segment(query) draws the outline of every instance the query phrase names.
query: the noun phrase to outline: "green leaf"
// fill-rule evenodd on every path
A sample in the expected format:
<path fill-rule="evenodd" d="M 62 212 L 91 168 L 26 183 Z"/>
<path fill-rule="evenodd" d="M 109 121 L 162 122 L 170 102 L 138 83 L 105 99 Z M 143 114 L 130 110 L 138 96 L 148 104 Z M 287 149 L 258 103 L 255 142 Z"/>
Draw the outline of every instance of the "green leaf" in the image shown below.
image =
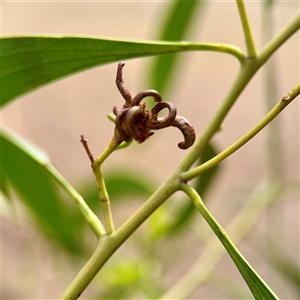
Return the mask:
<path fill-rule="evenodd" d="M 223 245 L 237 267 L 240 273 L 243 277 L 254 297 L 258 300 L 264 299 L 268 300 L 272 300 L 279 299 L 270 288 L 264 281 L 256 272 L 254 269 L 243 256 L 231 240 L 225 231 L 211 214 L 204 204 L 202 200 L 198 194 L 193 188 L 183 185 L 182 190 L 188 194 L 192 200 L 196 208 L 202 215 L 212 229 Z"/>
<path fill-rule="evenodd" d="M 5 104 L 12 99 L 16 97 L 54 80 L 79 71 L 107 63 L 124 59 L 153 55 L 160 53 L 166 53 L 174 51 L 179 51 L 181 47 L 177 45 L 175 46 L 164 45 L 163 43 L 156 43 L 129 42 L 113 40 L 90 38 L 68 37 L 13 37 L 1 39 L 2 72 L 1 76 L 2 82 L 2 89 L 1 105 Z"/>
<path fill-rule="evenodd" d="M 223 237 L 218 236 L 240 272 L 252 293 L 254 297 L 258 300 L 262 299 L 271 300 L 279 299 L 263 280 L 256 272 L 231 241 L 229 238 L 223 236 Z"/>
<path fill-rule="evenodd" d="M 164 42 L 154 41 L 150 42 L 134 41 L 125 41 L 119 40 L 83 37 L 12 37 L 0 39 L 1 54 L 1 73 L 0 77 L 1 81 L 1 106 L 15 98 L 48 83 L 65 76 L 97 66 L 117 61 L 133 58 L 150 56 L 167 53 L 171 53 L 183 51 L 212 51 L 221 52 L 233 55 L 241 61 L 244 57 L 240 49 L 234 46 L 215 44 L 202 44 L 183 42 Z"/>
<path fill-rule="evenodd" d="M 106 268 L 106 271 L 102 273 L 100 272 L 97 277 L 97 283 L 102 285 L 102 294 L 98 295 L 97 299 L 129 299 L 134 294 L 139 294 L 141 297 L 149 299 L 158 299 L 158 298 L 162 291 L 161 283 L 159 279 L 160 267 L 159 263 L 155 260 L 144 257 L 131 259 L 131 258 L 119 255 L 110 260 Z"/>
<path fill-rule="evenodd" d="M 1 102 L 1 106 L 13 99 L 38 87 L 62 77 L 80 71 L 99 65 L 130 58 L 147 56 L 178 51 L 182 51 L 185 45 L 175 44 L 166 44 L 162 42 L 146 43 L 148 42 L 134 42 L 91 38 L 69 37 L 12 37 L 1 39 L 1 52 L 2 68 L 1 77 L 2 83 Z"/>
<path fill-rule="evenodd" d="M 78 227 L 79 221 L 79 215 L 75 209 L 70 213 L 70 208 L 66 208 L 63 204 L 60 195 L 58 194 L 57 187 L 45 166 L 50 163 L 46 154 L 32 145 L 6 129 L 2 128 L 0 136 L 0 140 L 2 153 L 1 160 L 1 168 L 5 173 L 10 182 L 19 194 L 25 205 L 33 214 L 39 225 L 39 228 L 49 237 L 55 238 L 64 248 L 74 253 L 81 251 L 80 232 Z"/>
<path fill-rule="evenodd" d="M 166 19 L 158 39 L 166 41 L 177 41 L 185 39 L 189 29 L 192 25 L 193 17 L 197 11 L 197 19 L 199 22 L 199 12 L 206 1 L 194 1 L 179 0 L 171 2 L 171 6 L 170 8 L 169 15 Z M 157 90 L 162 94 L 164 94 L 168 87 L 175 69 L 178 64 L 179 54 L 168 54 L 166 55 L 161 55 L 154 59 L 151 69 L 150 73 L 151 87 Z"/>

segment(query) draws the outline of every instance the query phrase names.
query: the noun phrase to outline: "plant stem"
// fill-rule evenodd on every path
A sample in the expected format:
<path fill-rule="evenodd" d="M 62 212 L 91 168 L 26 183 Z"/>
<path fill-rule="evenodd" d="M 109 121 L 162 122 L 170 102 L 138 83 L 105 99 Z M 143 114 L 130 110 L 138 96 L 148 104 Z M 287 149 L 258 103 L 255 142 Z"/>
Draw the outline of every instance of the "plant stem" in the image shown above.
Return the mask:
<path fill-rule="evenodd" d="M 249 131 L 237 141 L 229 147 L 216 156 L 205 163 L 197 167 L 192 170 L 182 173 L 181 178 L 184 181 L 188 181 L 198 176 L 202 173 L 213 167 L 222 161 L 236 151 L 245 144 L 263 129 L 267 125 L 299 94 L 299 90 L 300 84 L 298 84 L 293 91 L 293 97 L 290 96 L 288 101 L 282 100 L 257 124 Z"/>
<path fill-rule="evenodd" d="M 92 166 L 93 170 L 96 180 L 99 192 L 100 200 L 104 214 L 105 224 L 106 233 L 111 235 L 114 231 L 114 224 L 111 209 L 110 201 L 108 193 L 106 187 L 102 172 L 102 165 L 103 163 L 110 154 L 115 150 L 116 150 L 119 144 L 111 142 L 109 145 L 102 153 L 98 158 L 96 158 Z"/>
<path fill-rule="evenodd" d="M 300 26 L 300 11 L 298 11 L 288 22 L 280 31 L 275 37 L 275 38 L 265 45 L 262 48 L 259 52 L 257 62 L 258 64 L 262 64 L 266 62 L 272 54 L 290 38 L 293 34 L 299 30 Z"/>
<path fill-rule="evenodd" d="M 299 12 L 298 15 L 289 22 L 280 33 L 267 45 L 262 50 L 259 57 L 252 61 L 246 60 L 244 55 L 237 47 L 212 44 L 191 44 L 184 42 L 178 43 L 180 46 L 185 45 L 186 51 L 193 50 L 204 50 L 229 53 L 238 58 L 241 63 L 241 67 L 235 81 L 221 105 L 221 106 L 193 147 L 187 153 L 168 180 L 159 187 L 156 191 L 132 217 L 122 225 L 119 229 L 108 236 L 102 236 L 95 252 L 92 257 L 80 272 L 63 295 L 62 299 L 77 299 L 104 264 L 109 258 L 128 237 L 172 194 L 180 188 L 180 175 L 183 171 L 187 171 L 198 158 L 205 146 L 219 128 L 224 119 L 240 94 L 256 72 L 267 60 L 299 27 Z M 101 165 L 106 158 L 116 149 L 117 145 L 112 145 L 97 159 L 94 169 L 96 170 L 98 186 L 105 188 L 104 182 L 102 178 Z M 283 100 L 288 100 L 296 92 L 292 90 L 292 93 L 285 96 Z M 107 217 L 111 218 L 110 208 L 107 212 Z M 113 226 L 108 226 L 108 232 L 112 232 Z M 100 189 L 100 198 L 102 192 Z M 300 89 L 300 86 L 295 89 Z"/>
<path fill-rule="evenodd" d="M 94 232 L 98 238 L 99 238 L 105 234 L 105 230 L 100 220 L 99 219 L 93 212 L 87 204 L 82 197 L 73 187 L 52 165 L 47 165 L 47 169 L 51 174 L 56 181 L 63 187 L 76 202 L 82 213 L 84 217 L 87 221 L 91 228 Z"/>
<path fill-rule="evenodd" d="M 256 57 L 256 51 L 252 35 L 245 7 L 244 2 L 243 0 L 236 0 L 236 2 L 238 9 L 242 25 L 243 29 L 248 58 L 253 59 Z"/>
<path fill-rule="evenodd" d="M 117 230 L 110 235 L 101 237 L 95 251 L 90 259 L 78 274 L 60 299 L 77 299 L 89 284 L 94 277 L 105 263 L 118 248 L 161 204 L 177 190 L 179 189 L 179 185 L 178 180 L 170 179 L 159 187 L 154 193 L 134 215 L 128 220 Z"/>
<path fill-rule="evenodd" d="M 219 129 L 224 119 L 240 94 L 255 74 L 278 48 L 300 28 L 300 13 L 298 12 L 270 42 L 262 48 L 258 56 L 252 61 L 247 60 L 243 62 L 234 82 L 214 116 L 200 135 L 193 146 L 189 150 L 176 169 L 180 171 L 187 171 L 198 158 L 201 154 L 203 150 L 213 136 Z"/>
<path fill-rule="evenodd" d="M 245 60 L 246 59 L 245 55 L 240 48 L 237 47 L 229 44 L 208 43 L 202 44 L 195 44 L 187 42 L 179 42 L 177 43 L 185 47 L 181 50 L 184 51 L 209 51 L 222 53 L 226 53 L 231 55 L 238 59 L 238 61 L 242 64 Z M 176 43 L 171 43 L 174 44 Z"/>
<path fill-rule="evenodd" d="M 215 114 L 197 139 L 194 145 L 189 150 L 187 154 L 180 163 L 178 167 L 180 172 L 188 170 L 192 165 L 199 157 L 205 147 L 213 136 L 219 129 L 224 119 L 227 115 L 229 111 L 232 107 L 240 94 L 253 76 L 257 69 L 252 67 L 249 65 L 250 61 L 249 61 L 242 65 L 237 75 L 235 80 L 216 113 Z"/>
<path fill-rule="evenodd" d="M 94 277 L 113 252 L 116 250 L 113 245 L 113 236 L 111 235 L 109 236 L 103 236 L 99 241 L 95 251 L 91 257 L 85 265 L 80 271 L 64 293 L 60 299 L 62 300 L 73 299 L 77 299 L 82 293 L 89 284 Z"/>

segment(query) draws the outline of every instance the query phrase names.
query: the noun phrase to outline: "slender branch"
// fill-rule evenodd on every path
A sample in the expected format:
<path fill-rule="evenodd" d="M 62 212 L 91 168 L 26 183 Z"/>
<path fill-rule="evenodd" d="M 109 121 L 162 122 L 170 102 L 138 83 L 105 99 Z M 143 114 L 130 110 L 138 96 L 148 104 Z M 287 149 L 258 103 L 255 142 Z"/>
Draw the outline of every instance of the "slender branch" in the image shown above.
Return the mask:
<path fill-rule="evenodd" d="M 111 142 L 109 145 L 102 153 L 99 157 L 95 159 L 92 166 L 93 170 L 96 180 L 99 192 L 100 200 L 104 214 L 105 222 L 106 233 L 111 235 L 114 231 L 114 224 L 111 209 L 110 201 L 108 193 L 106 187 L 104 179 L 102 173 L 102 164 L 111 153 L 118 148 L 119 144 Z"/>
<path fill-rule="evenodd" d="M 213 136 L 219 129 L 224 119 L 234 104 L 240 94 L 244 89 L 251 79 L 256 70 L 252 68 L 247 64 L 243 64 L 240 69 L 233 84 L 225 97 L 219 108 L 206 126 L 203 131 L 198 137 L 194 145 L 189 149 L 187 154 L 182 160 L 178 166 L 176 170 L 180 173 L 189 169 L 192 165 L 199 157 L 205 147 Z"/>
<path fill-rule="evenodd" d="M 300 11 L 298 11 L 287 23 L 274 38 L 270 42 L 263 46 L 258 55 L 257 63 L 261 65 L 265 63 L 276 50 L 281 46 L 296 32 L 300 29 Z"/>
<path fill-rule="evenodd" d="M 184 46 L 186 51 L 195 50 L 203 50 L 228 53 L 238 58 L 241 63 L 241 67 L 238 75 L 235 81 L 216 114 L 210 123 L 205 129 L 195 145 L 191 148 L 170 177 L 144 204 L 137 212 L 116 231 L 110 235 L 102 237 L 95 252 L 84 268 L 79 273 L 65 293 L 62 299 L 77 299 L 104 264 L 122 243 L 174 192 L 179 189 L 179 180 L 181 172 L 188 170 L 199 156 L 205 146 L 214 134 L 219 128 L 223 120 L 232 106 L 235 102 L 237 98 L 256 72 L 275 51 L 282 44 L 297 30 L 298 23 L 295 19 L 288 23 L 280 34 L 264 48 L 259 59 L 252 61 L 247 60 L 241 50 L 233 46 L 217 44 L 191 44 L 184 42 L 177 43 L 179 47 Z M 95 160 L 94 167 L 96 164 L 101 180 L 102 176 L 100 168 L 104 160 L 116 149 L 118 145 L 110 145 L 99 158 Z M 288 95 L 285 98 L 287 101 L 290 96 Z"/>
<path fill-rule="evenodd" d="M 79 298 L 82 293 L 89 284 L 107 260 L 112 254 L 117 249 L 113 242 L 113 235 L 104 236 L 100 239 L 96 248 L 94 252 L 91 257 L 85 265 L 80 271 L 61 297 L 60 300 L 66 300 L 68 299 L 73 300 Z"/>
<path fill-rule="evenodd" d="M 69 183 L 52 165 L 48 166 L 47 167 L 48 171 L 52 174 L 54 179 L 71 195 L 78 205 L 83 215 L 94 232 L 98 238 L 103 237 L 101 236 L 105 235 L 105 230 L 100 220 L 99 219 L 93 212 L 87 204 L 82 197 Z"/>
<path fill-rule="evenodd" d="M 245 7 L 244 2 L 243 0 L 236 0 L 236 2 L 238 9 L 242 25 L 244 34 L 245 41 L 247 52 L 248 58 L 253 59 L 257 56 L 255 46 L 250 27 Z"/>
<path fill-rule="evenodd" d="M 225 150 L 216 156 L 205 163 L 197 167 L 192 170 L 186 172 L 181 175 L 181 179 L 184 181 L 188 181 L 198 176 L 202 173 L 213 167 L 219 163 L 232 154 L 245 144 L 257 134 L 277 116 L 288 104 L 292 102 L 293 99 L 299 95 L 300 91 L 300 83 L 292 91 L 292 92 L 284 96 L 280 102 L 257 124 L 241 138 Z"/>
<path fill-rule="evenodd" d="M 81 134 L 81 141 L 88 156 L 91 162 L 92 167 L 96 180 L 99 192 L 101 205 L 103 210 L 105 222 L 106 232 L 108 234 L 114 233 L 114 225 L 111 210 L 110 202 L 109 197 L 103 177 L 102 172 L 102 164 L 111 153 L 119 147 L 119 143 L 115 143 L 113 139 L 108 147 L 104 150 L 100 156 L 95 160 L 88 145 L 88 140 Z"/>
<path fill-rule="evenodd" d="M 201 44 L 195 44 L 187 42 L 178 42 L 179 45 L 185 47 L 181 50 L 184 51 L 209 51 L 214 52 L 225 53 L 234 56 L 241 64 L 245 61 L 246 57 L 242 50 L 239 48 L 235 46 L 228 44 L 209 43 Z M 171 43 L 174 44 L 176 43 Z"/>
<path fill-rule="evenodd" d="M 78 274 L 60 299 L 77 299 L 89 284 L 102 267 L 111 256 L 138 227 L 168 198 L 177 190 L 179 189 L 179 185 L 178 180 L 170 179 L 159 187 L 154 193 L 132 217 L 128 220 L 117 230 L 110 235 L 106 235 L 101 238 L 95 251 L 90 259 Z"/>
<path fill-rule="evenodd" d="M 254 75 L 278 48 L 288 40 L 300 27 L 300 13 L 298 12 L 284 27 L 267 45 L 263 47 L 256 59 L 252 61 L 247 60 L 243 62 L 234 82 L 214 116 L 199 136 L 194 145 L 190 148 L 188 152 L 179 164 L 176 170 L 180 173 L 180 172 L 188 170 L 201 154 L 203 150 L 213 136 L 219 129 L 224 119 L 239 96 Z"/>
<path fill-rule="evenodd" d="M 86 139 L 85 139 L 84 135 L 81 135 L 81 140 L 79 141 L 83 144 L 84 148 L 85 149 L 88 156 L 91 162 L 91 166 L 92 164 L 93 166 L 94 160 L 93 154 L 92 154 L 87 142 L 89 141 Z"/>

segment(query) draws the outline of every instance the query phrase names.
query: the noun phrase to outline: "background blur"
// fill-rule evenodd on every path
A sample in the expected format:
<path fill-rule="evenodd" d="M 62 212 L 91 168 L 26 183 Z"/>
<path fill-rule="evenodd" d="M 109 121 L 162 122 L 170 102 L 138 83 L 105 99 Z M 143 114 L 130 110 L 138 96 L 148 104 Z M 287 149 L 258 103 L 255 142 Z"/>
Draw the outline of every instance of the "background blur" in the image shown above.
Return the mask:
<path fill-rule="evenodd" d="M 123 106 L 123 100 L 115 85 L 117 62 L 83 72 L 48 85 L 18 99 L 2 110 L 2 123 L 46 151 L 57 168 L 79 191 L 96 188 L 88 159 L 79 141 L 80 134 L 84 133 L 94 154 L 100 154 L 112 137 L 114 125 L 106 118 L 114 105 Z M 4 36 L 17 35 L 81 35 L 135 39 L 158 39 L 173 2 L 48 2 L 2 2 L 2 32 Z M 15 201 L 13 208 L 2 201 L 2 299 L 55 299 L 62 293 L 94 249 L 95 240 L 87 227 L 86 234 L 87 255 L 75 259 L 58 247 L 48 242 L 32 219 L 27 209 L 20 201 Z M 296 267 L 299 263 L 299 193 L 295 183 L 299 182 L 299 99 L 296 99 L 279 117 L 278 136 L 280 143 L 281 180 L 288 185 L 281 194 L 281 199 L 274 204 L 243 243 L 239 244 L 240 250 L 258 272 L 282 299 L 296 299 L 300 290 L 291 283 L 271 264 L 265 251 L 267 246 L 262 233 L 270 230 L 270 215 L 274 239 L 280 241 L 285 253 Z M 198 236 L 197 227 L 201 223 L 201 215 L 196 215 L 188 226 L 175 237 L 140 241 L 139 235 L 145 228 L 139 229 L 114 257 L 113 261 L 104 268 L 108 275 L 97 278 L 84 296 L 93 299 L 104 297 L 106 287 L 117 286 L 116 277 L 129 275 L 117 269 L 118 263 L 144 261 L 139 270 L 150 284 L 152 279 L 163 290 L 177 283 L 206 247 Z M 194 53 L 181 53 L 169 88 L 162 93 L 163 100 L 175 102 L 180 116 L 184 116 L 191 122 L 198 134 L 207 124 L 227 92 L 237 73 L 238 63 L 233 57 L 223 54 L 202 52 Z M 269 168 L 265 131 L 260 134 L 224 162 L 212 187 L 206 195 L 209 209 L 224 228 L 256 188 L 268 178 Z M 115 153 L 105 163 L 103 172 L 109 176 L 130 172 L 131 177 L 137 174 L 151 186 L 157 187 L 173 170 L 184 154 L 176 145 L 183 138 L 178 130 L 170 128 L 157 133 L 142 145 L 134 143 L 129 148 Z M 195 11 L 185 41 L 231 43 L 244 50 L 244 39 L 235 2 L 219 2 L 211 1 L 199 6 L 199 11 Z M 223 124 L 222 131 L 214 137 L 213 142 L 219 152 L 229 146 L 257 123 L 266 113 L 266 95 L 263 68 L 253 79 L 240 97 Z M 299 32 L 278 50 L 272 58 L 276 69 L 276 102 L 299 82 Z M 153 87 L 148 84 L 153 57 L 126 61 L 124 69 L 124 80 L 132 95 Z M 124 197 L 116 203 L 112 198 L 117 227 L 136 210 L 147 197 Z M 257 50 L 262 46 L 262 2 L 245 2 Z M 299 2 L 275 2 L 273 17 L 275 34 L 299 8 Z M 231 299 L 211 282 L 200 286 L 190 295 L 190 299 Z M 221 273 L 229 274 L 246 289 L 238 272 L 226 254 L 218 267 Z M 147 290 L 128 293 L 123 282 L 124 293 L 119 297 L 138 299 L 152 296 Z M 203 226 L 204 236 L 210 235 L 210 228 Z M 169 200 L 170 207 L 179 196 Z"/>

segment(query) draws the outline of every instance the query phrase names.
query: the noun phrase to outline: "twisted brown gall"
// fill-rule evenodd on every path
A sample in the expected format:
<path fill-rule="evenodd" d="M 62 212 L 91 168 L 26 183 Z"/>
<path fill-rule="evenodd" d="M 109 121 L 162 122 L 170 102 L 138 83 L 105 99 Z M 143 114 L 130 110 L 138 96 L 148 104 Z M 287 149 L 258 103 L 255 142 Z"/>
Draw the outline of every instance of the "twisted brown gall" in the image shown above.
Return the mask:
<path fill-rule="evenodd" d="M 117 69 L 116 82 L 117 87 L 121 95 L 123 96 L 125 103 L 122 108 L 115 106 L 113 108 L 113 112 L 116 116 L 115 131 L 113 139 L 115 143 L 127 142 L 134 138 L 138 143 L 142 143 L 155 133 L 151 130 L 157 130 L 172 126 L 173 127 L 177 127 L 182 133 L 184 137 L 184 141 L 179 143 L 178 146 L 181 149 L 186 149 L 193 145 L 196 136 L 194 129 L 188 121 L 183 117 L 177 116 L 177 110 L 175 106 L 172 102 L 163 102 L 159 93 L 154 90 L 146 90 L 139 93 L 133 98 L 124 83 L 122 72 L 125 62 L 120 62 Z M 152 108 L 151 113 L 146 109 L 146 104 L 142 104 L 141 102 L 144 98 L 152 96 L 157 104 Z M 168 115 L 158 119 L 158 115 L 165 107 L 168 111 Z"/>

